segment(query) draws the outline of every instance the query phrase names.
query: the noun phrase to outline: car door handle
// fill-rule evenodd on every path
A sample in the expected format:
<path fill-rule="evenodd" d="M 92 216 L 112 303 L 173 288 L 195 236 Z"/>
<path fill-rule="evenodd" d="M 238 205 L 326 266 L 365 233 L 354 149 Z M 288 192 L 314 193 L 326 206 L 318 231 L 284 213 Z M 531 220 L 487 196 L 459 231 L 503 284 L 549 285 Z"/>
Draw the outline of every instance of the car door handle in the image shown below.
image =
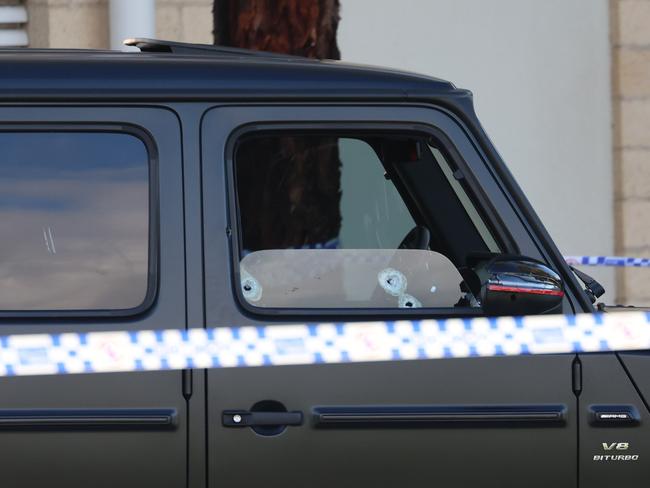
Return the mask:
<path fill-rule="evenodd" d="M 301 411 L 285 412 L 274 412 L 235 410 L 223 411 L 222 418 L 222 424 L 226 427 L 246 427 L 269 426 L 298 426 L 303 424 L 303 415 Z"/>

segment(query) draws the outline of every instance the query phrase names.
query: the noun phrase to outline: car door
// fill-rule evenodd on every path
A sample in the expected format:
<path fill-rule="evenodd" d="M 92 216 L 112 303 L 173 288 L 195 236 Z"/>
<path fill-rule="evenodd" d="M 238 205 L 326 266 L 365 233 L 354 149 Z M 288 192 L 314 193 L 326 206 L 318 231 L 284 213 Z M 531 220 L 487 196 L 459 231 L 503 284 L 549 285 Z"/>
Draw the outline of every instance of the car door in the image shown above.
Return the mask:
<path fill-rule="evenodd" d="M 417 258 L 404 273 L 403 289 L 395 293 L 365 293 L 372 306 L 336 306 L 342 295 L 357 296 L 370 281 L 377 285 L 377 274 L 359 282 L 367 263 L 381 258 L 387 251 L 366 253 L 362 248 L 325 250 L 353 242 L 364 230 L 367 222 L 389 221 L 405 232 L 411 224 L 407 217 L 420 211 L 417 205 L 440 209 L 436 216 L 453 236 L 437 236 L 441 249 L 448 238 L 458 243 L 446 256 L 432 255 L 431 266 L 450 276 L 457 272 L 450 262 L 463 244 L 462 226 L 477 220 L 466 241 L 486 231 L 478 221 L 485 217 L 496 245 L 539 259 L 546 259 L 461 124 L 442 110 L 420 107 L 342 106 L 236 106 L 212 108 L 205 114 L 202 127 L 202 152 L 206 317 L 206 327 L 277 323 L 407 320 L 458 313 L 443 293 L 453 293 L 443 277 L 430 289 L 431 296 L 411 291 L 420 278 Z M 207 456 L 209 486 L 325 487 L 468 486 L 576 487 L 577 481 L 577 402 L 572 381 L 573 355 L 507 357 L 246 368 L 210 369 L 207 373 Z M 418 164 L 420 145 L 409 144 L 414 133 L 435 137 L 454 166 L 445 170 L 449 188 L 432 187 L 419 201 L 408 200 L 409 188 L 400 187 L 391 167 L 378 168 L 395 187 L 369 204 L 364 200 L 380 182 L 355 174 L 355 166 L 346 161 L 340 169 L 341 206 L 368 216 L 349 226 L 346 212 L 341 219 L 350 234 L 333 243 L 326 241 L 297 246 L 280 240 L 276 245 L 248 245 L 269 229 L 287 227 L 285 218 L 243 221 L 245 215 L 270 214 L 256 195 L 286 192 L 286 172 L 278 174 L 286 160 L 307 172 L 309 160 L 317 162 L 319 184 L 309 190 L 311 195 L 338 173 L 321 165 L 324 152 L 333 151 L 355 163 L 355 150 L 386 155 L 394 150 Z M 467 214 L 454 226 L 455 211 L 444 199 L 453 198 L 453 180 L 474 181 L 474 212 L 458 197 Z M 338 136 L 356 140 L 346 146 L 323 144 L 324 149 L 304 154 L 304 133 L 321 141 Z M 271 188 L 249 188 L 250 199 L 243 203 L 238 193 L 254 174 L 271 182 Z M 277 159 L 273 143 L 255 138 L 258 133 L 284 137 L 284 154 Z M 244 170 L 236 168 L 244 137 L 253 154 Z M 306 226 L 318 222 L 327 211 L 324 207 L 303 217 Z M 321 287 L 315 297 L 303 292 L 307 279 Z M 278 413 L 283 425 L 265 425 L 264 416 Z M 416 302 L 404 298 L 407 290 L 428 309 L 406 309 Z M 339 271 L 326 288 L 323 284 L 330 265 Z M 311 308 L 324 297 L 332 303 L 329 310 Z M 417 171 L 411 168 L 411 185 L 425 184 Z M 388 211 L 385 206 L 403 196 L 403 207 Z M 390 146 L 370 137 L 375 131 L 391 141 Z M 392 236 L 384 249 L 396 248 L 401 243 Z M 301 306 L 286 301 L 288 296 L 300 296 Z M 300 212 L 299 204 L 292 204 L 287 216 Z M 465 309 L 464 316 L 481 314 L 478 310 Z M 258 166 L 267 158 L 276 158 L 266 167 Z M 327 261 L 340 254 L 344 263 Z M 242 419 L 259 425 L 241 427 Z M 573 310 L 570 296 L 563 309 Z M 372 239 L 385 238 L 372 230 Z M 420 269 L 430 266 L 423 259 Z"/>
<path fill-rule="evenodd" d="M 647 459 L 650 455 L 648 397 L 649 373 L 648 375 L 649 356 L 647 352 L 630 353 L 612 353 L 580 355 L 582 383 L 579 401 L 580 413 L 579 440 L 580 486 L 597 488 L 617 485 L 629 487 L 646 487 L 650 469 Z"/>
<path fill-rule="evenodd" d="M 33 106 L 0 106 L 0 173 L 0 206 L 2 235 L 0 273 L 0 320 L 4 334 L 75 332 L 172 328 L 185 329 L 185 288 L 182 225 L 182 183 L 180 129 L 176 116 L 162 108 Z M 0 381 L 0 452 L 3 486 L 28 487 L 176 487 L 185 486 L 187 415 L 180 371 L 24 377 L 3 377 Z M 75 340 L 69 343 L 70 359 L 75 357 Z"/>

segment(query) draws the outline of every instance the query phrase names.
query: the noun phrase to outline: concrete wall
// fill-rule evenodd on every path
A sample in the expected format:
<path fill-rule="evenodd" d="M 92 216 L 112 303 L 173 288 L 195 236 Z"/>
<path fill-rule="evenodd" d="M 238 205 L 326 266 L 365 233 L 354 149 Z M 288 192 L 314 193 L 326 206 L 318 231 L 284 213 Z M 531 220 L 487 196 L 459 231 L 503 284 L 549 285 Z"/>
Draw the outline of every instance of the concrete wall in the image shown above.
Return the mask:
<path fill-rule="evenodd" d="M 108 0 L 26 0 L 29 15 L 28 32 L 31 47 L 42 47 L 87 48 L 108 49 L 109 42 Z M 156 25 L 158 38 L 187 42 L 212 43 L 212 0 L 156 0 Z"/>
<path fill-rule="evenodd" d="M 30 41 L 30 47 L 94 48 L 99 49 L 107 48 L 109 43 L 108 8 L 108 0 L 27 0 L 27 5 L 29 18 L 28 23 L 28 34 Z"/>
<path fill-rule="evenodd" d="M 429 1 L 407 0 L 342 0 L 339 42 L 344 60 L 383 65 L 426 73 L 453 81 L 456 85 L 473 90 L 478 114 L 490 136 L 563 252 L 567 254 L 610 254 L 614 248 L 610 83 L 609 15 L 607 0 L 443 0 Z M 615 301 L 613 270 L 590 270 L 602 280 L 610 291 L 606 296 L 609 302 Z"/>
<path fill-rule="evenodd" d="M 157 0 L 157 13 L 156 18 L 157 34 L 158 38 L 178 41 L 211 44 L 213 40 L 212 0 Z"/>
<path fill-rule="evenodd" d="M 109 49 L 108 0 L 26 0 L 29 15 L 28 32 L 31 47 L 53 47 Z M 187 42 L 212 43 L 212 0 L 156 0 L 156 38 Z"/>
<path fill-rule="evenodd" d="M 642 257 L 650 256 L 650 57 L 650 0 L 611 0 L 612 33 L 614 132 L 616 168 L 615 188 L 617 227 L 617 253 Z M 619 288 L 625 303 L 650 304 L 650 269 L 628 269 L 619 271 Z"/>

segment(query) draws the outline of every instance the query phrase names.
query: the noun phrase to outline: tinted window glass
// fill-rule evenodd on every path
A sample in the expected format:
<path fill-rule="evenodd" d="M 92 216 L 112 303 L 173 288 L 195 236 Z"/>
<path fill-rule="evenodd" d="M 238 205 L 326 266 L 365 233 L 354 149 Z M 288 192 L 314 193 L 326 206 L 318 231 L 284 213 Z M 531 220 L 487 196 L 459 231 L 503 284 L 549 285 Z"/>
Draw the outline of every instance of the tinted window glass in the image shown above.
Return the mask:
<path fill-rule="evenodd" d="M 142 304 L 147 294 L 149 250 L 149 170 L 147 149 L 141 140 L 128 134 L 91 132 L 0 132 L 0 310 L 25 311 L 130 309 Z"/>
<path fill-rule="evenodd" d="M 243 297 L 249 304 L 263 308 L 427 308 L 476 307 L 478 302 L 471 296 L 453 259 L 457 254 L 466 255 L 465 249 L 482 252 L 498 249 L 479 213 L 442 156 L 427 137 L 398 134 L 310 134 L 280 135 L 250 135 L 239 141 L 235 155 L 235 172 L 240 220 L 240 286 Z"/>
<path fill-rule="evenodd" d="M 350 249 L 396 249 L 404 237 L 415 225 L 414 221 L 393 182 L 384 177 L 384 170 L 377 155 L 368 143 L 359 139 L 339 138 L 339 158 L 341 162 L 341 190 L 340 211 L 342 219 L 340 233 L 341 246 Z"/>
<path fill-rule="evenodd" d="M 467 215 L 480 235 L 483 241 L 491 252 L 498 253 L 500 249 L 496 241 L 479 214 L 476 208 L 460 183 L 454 175 L 448 163 L 438 148 L 429 146 L 429 149 L 432 153 L 436 162 L 440 168 Z"/>

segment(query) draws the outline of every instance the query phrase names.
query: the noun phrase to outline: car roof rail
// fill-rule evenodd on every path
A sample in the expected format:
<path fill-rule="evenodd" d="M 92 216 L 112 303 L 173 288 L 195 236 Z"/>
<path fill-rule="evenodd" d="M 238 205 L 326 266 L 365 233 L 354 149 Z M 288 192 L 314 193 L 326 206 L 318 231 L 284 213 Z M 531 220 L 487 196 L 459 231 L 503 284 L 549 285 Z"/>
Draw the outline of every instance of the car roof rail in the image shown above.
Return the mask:
<path fill-rule="evenodd" d="M 304 57 L 277 53 L 221 46 L 217 45 L 185 43 L 181 42 L 143 38 L 131 38 L 123 41 L 123 45 L 136 47 L 142 52 L 148 52 L 199 55 L 208 55 L 228 57 L 257 57 L 283 60 L 306 61 L 314 61 Z"/>

